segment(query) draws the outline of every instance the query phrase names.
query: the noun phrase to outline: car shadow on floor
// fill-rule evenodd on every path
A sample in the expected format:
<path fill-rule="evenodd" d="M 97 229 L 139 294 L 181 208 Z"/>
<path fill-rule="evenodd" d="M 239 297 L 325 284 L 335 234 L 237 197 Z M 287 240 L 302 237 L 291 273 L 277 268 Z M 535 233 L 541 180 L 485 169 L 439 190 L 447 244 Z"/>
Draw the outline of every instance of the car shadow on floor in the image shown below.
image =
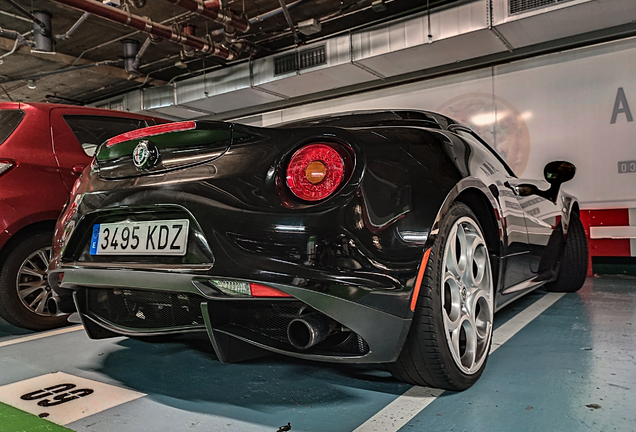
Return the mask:
<path fill-rule="evenodd" d="M 34 333 L 34 331 L 21 328 L 11 325 L 1 318 L 0 319 L 0 341 L 11 339 L 21 336 L 28 335 Z"/>
<path fill-rule="evenodd" d="M 193 411 L 232 417 L 237 407 L 259 412 L 281 411 L 303 407 L 332 407 L 336 405 L 353 405 L 364 404 L 370 393 L 384 395 L 385 400 L 396 397 L 412 387 L 393 378 L 382 365 L 342 365 L 305 361 L 280 355 L 273 355 L 239 363 L 225 364 L 218 361 L 206 333 L 194 335 L 139 339 L 125 339 L 117 342 L 118 348 L 105 355 L 99 371 L 133 389 L 145 393 L 164 404 Z M 509 319 L 545 294 L 537 291 L 503 310 L 496 325 Z M 445 392 L 444 396 L 450 396 L 454 392 Z"/>
<path fill-rule="evenodd" d="M 274 355 L 235 364 L 226 364 L 219 362 L 206 335 L 195 335 L 147 341 L 128 338 L 117 342 L 119 349 L 104 356 L 102 367 L 98 370 L 128 387 L 147 394 L 151 397 L 181 408 L 183 402 L 192 402 L 186 405 L 189 410 L 212 413 L 218 415 L 232 416 L 231 407 L 239 407 L 262 412 L 309 407 L 364 403 L 365 391 L 397 396 L 409 389 L 409 385 L 396 381 L 382 366 L 338 365 L 306 361 Z M 213 403 L 215 407 L 212 411 L 208 403 Z"/>

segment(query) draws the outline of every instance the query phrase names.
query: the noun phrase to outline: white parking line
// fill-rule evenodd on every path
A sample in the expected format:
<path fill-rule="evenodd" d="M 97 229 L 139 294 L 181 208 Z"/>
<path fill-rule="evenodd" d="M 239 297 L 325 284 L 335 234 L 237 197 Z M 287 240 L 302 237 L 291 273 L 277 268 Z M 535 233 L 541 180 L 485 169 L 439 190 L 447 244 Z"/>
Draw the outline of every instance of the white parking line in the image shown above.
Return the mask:
<path fill-rule="evenodd" d="M 40 339 L 63 334 L 81 330 L 84 328 L 80 325 L 75 326 L 67 327 L 56 330 L 40 333 L 35 334 L 2 342 L 0 342 L 0 348 L 12 345 L 21 343 Z"/>
<path fill-rule="evenodd" d="M 399 430 L 444 392 L 444 390 L 414 386 L 393 401 L 352 432 L 394 432 Z M 509 320 L 494 331 L 490 353 L 493 352 L 562 297 L 564 293 L 549 293 Z"/>

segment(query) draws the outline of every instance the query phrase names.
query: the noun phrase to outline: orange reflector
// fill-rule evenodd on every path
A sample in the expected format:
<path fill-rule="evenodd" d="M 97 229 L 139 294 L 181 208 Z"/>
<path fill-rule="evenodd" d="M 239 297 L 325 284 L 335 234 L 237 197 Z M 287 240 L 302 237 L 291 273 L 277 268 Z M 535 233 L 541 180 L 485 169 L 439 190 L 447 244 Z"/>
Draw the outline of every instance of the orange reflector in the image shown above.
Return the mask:
<path fill-rule="evenodd" d="M 305 176 L 307 180 L 312 184 L 316 184 L 321 182 L 325 178 L 326 174 L 326 166 L 320 161 L 312 161 L 307 167 L 305 171 Z"/>
<path fill-rule="evenodd" d="M 293 297 L 288 294 L 268 286 L 263 285 L 255 283 L 250 283 L 250 289 L 252 297 Z"/>
<path fill-rule="evenodd" d="M 427 265 L 431 250 L 430 247 L 424 254 L 421 263 L 412 296 L 410 307 L 411 311 L 414 311 L 416 306 L 417 301 L 420 290 L 421 284 Z"/>

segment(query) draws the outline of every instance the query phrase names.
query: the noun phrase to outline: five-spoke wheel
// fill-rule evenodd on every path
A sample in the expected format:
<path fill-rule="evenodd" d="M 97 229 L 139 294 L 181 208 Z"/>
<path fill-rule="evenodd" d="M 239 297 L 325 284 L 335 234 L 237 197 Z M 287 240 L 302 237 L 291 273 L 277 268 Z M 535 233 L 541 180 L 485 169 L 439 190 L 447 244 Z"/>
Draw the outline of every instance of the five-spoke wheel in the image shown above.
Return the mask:
<path fill-rule="evenodd" d="M 476 382 L 484 370 L 490 347 L 493 328 L 494 299 L 492 270 L 485 236 L 477 217 L 467 205 L 459 202 L 453 204 L 440 224 L 439 231 L 432 246 L 419 293 L 410 330 L 402 350 L 396 361 L 388 365 L 389 371 L 399 379 L 413 384 L 429 386 L 452 390 L 464 390 Z"/>
<path fill-rule="evenodd" d="M 493 318 L 492 280 L 487 247 L 479 226 L 469 217 L 462 217 L 455 222 L 446 241 L 443 265 L 444 272 L 441 299 L 446 339 L 456 365 L 466 374 L 472 374 L 479 370 L 485 359 L 490 340 Z"/>

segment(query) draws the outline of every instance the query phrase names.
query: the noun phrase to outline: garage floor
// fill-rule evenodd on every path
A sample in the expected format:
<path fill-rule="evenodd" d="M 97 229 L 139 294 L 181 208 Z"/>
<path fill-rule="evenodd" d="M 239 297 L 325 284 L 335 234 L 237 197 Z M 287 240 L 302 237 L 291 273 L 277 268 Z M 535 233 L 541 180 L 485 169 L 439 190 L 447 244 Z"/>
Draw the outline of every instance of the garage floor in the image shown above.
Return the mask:
<path fill-rule="evenodd" d="M 74 406 L 82 407 L 66 427 L 75 431 L 285 431 L 289 422 L 293 431 L 472 431 L 635 431 L 636 423 L 636 277 L 599 277 L 587 280 L 580 293 L 563 295 L 536 292 L 502 310 L 496 317 L 493 354 L 479 383 L 463 393 L 443 392 L 413 387 L 395 381 L 381 367 L 346 367 L 305 362 L 276 356 L 239 364 L 221 364 L 215 359 L 207 339 L 190 338 L 158 343 L 122 338 L 92 341 L 80 330 L 65 328 L 61 334 L 39 334 L 21 330 L 0 321 L 0 400 L 31 404 L 31 411 L 53 419 L 57 410 L 70 415 Z M 93 393 L 52 407 L 36 406 L 42 388 L 37 380 L 19 384 L 15 383 L 59 371 Z M 25 416 L 0 403 L 0 432 L 59 430 L 45 420 Z M 99 412 L 100 402 L 117 404 L 119 396 L 113 396 L 110 391 L 122 391 L 129 401 Z M 38 426 L 23 426 L 23 422 L 35 420 Z M 104 390 L 99 383 L 116 386 Z"/>

